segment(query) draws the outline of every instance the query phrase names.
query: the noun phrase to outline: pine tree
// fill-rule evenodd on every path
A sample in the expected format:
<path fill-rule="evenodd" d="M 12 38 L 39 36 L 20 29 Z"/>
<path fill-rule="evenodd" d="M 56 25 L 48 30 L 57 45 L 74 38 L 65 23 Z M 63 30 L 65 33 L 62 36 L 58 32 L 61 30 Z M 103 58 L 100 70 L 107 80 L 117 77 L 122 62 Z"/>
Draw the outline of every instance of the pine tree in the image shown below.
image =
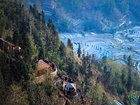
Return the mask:
<path fill-rule="evenodd" d="M 127 88 L 127 89 L 129 93 L 132 89 L 133 84 L 132 83 L 132 78 L 131 71 L 130 69 L 128 75 Z"/>
<path fill-rule="evenodd" d="M 69 46 L 73 51 L 73 45 L 70 39 L 69 38 L 67 42 L 67 46 Z"/>
<path fill-rule="evenodd" d="M 126 78 L 125 80 L 126 75 L 125 70 L 122 70 L 121 81 L 122 79 L 122 83 L 125 87 L 126 83 Z"/>
<path fill-rule="evenodd" d="M 22 33 L 22 39 L 24 43 L 23 43 L 22 47 L 23 49 L 30 48 L 31 48 L 30 42 L 28 37 L 25 31 Z"/>
<path fill-rule="evenodd" d="M 45 25 L 46 22 L 45 21 L 45 14 L 43 10 L 42 11 L 42 21 Z"/>
<path fill-rule="evenodd" d="M 73 75 L 74 63 L 72 59 L 70 58 L 68 58 L 67 61 L 67 73 Z"/>
<path fill-rule="evenodd" d="M 12 44 L 12 37 L 11 36 L 7 36 L 5 40 L 11 42 Z"/>
<path fill-rule="evenodd" d="M 35 4 L 33 6 L 33 14 L 36 19 L 37 17 L 37 8 Z"/>
<path fill-rule="evenodd" d="M 131 91 L 133 86 L 132 79 L 132 73 L 133 63 L 132 56 L 129 56 L 128 59 L 128 64 L 129 70 L 128 75 L 127 88 L 128 92 L 130 92 Z"/>
<path fill-rule="evenodd" d="M 20 39 L 19 32 L 17 28 L 16 28 L 13 35 L 13 44 L 16 44 L 14 45 L 19 46 L 19 45 L 20 41 L 19 43 Z"/>
<path fill-rule="evenodd" d="M 66 56 L 66 50 L 65 46 L 63 42 L 61 42 L 61 44 L 59 48 L 60 54 L 61 58 L 62 57 Z"/>
<path fill-rule="evenodd" d="M 33 8 L 31 4 L 30 6 L 29 13 L 33 13 Z"/>
<path fill-rule="evenodd" d="M 104 73 L 107 73 L 107 66 L 104 66 Z"/>
<path fill-rule="evenodd" d="M 107 62 L 107 56 L 104 56 L 102 59 L 103 64 L 105 65 Z"/>
<path fill-rule="evenodd" d="M 20 63 L 20 73 L 21 71 L 20 76 L 23 76 L 25 78 L 23 79 L 27 81 L 29 79 L 28 72 L 28 68 L 25 62 L 23 61 L 25 60 L 21 60 Z"/>
<path fill-rule="evenodd" d="M 91 65 L 89 62 L 88 69 L 88 76 L 92 76 Z"/>
<path fill-rule="evenodd" d="M 128 66 L 131 71 L 133 67 L 133 59 L 131 54 L 128 58 Z"/>
<path fill-rule="evenodd" d="M 25 31 L 22 33 L 22 41 L 24 42 L 21 47 L 22 47 L 22 51 L 23 55 L 26 59 L 25 60 L 26 63 L 31 61 L 31 54 L 32 50 L 30 42 L 28 37 Z"/>
<path fill-rule="evenodd" d="M 49 17 L 48 22 L 48 27 L 51 28 L 52 28 L 52 21 Z"/>
<path fill-rule="evenodd" d="M 45 53 L 43 48 L 41 46 L 40 51 L 38 57 L 38 59 L 44 59 L 45 57 Z"/>
<path fill-rule="evenodd" d="M 123 56 L 124 60 L 127 58 L 125 53 Z"/>
<path fill-rule="evenodd" d="M 3 78 L 3 76 L 1 72 L 2 68 L 1 70 L 1 65 L 0 68 L 0 95 L 1 93 L 0 98 L 0 104 L 3 105 L 4 103 L 5 90 L 5 84 Z"/>
<path fill-rule="evenodd" d="M 38 13 L 37 18 L 40 22 L 41 20 L 41 13 Z"/>
<path fill-rule="evenodd" d="M 91 63 L 95 63 L 95 58 L 94 54 L 92 54 L 91 61 Z"/>
<path fill-rule="evenodd" d="M 79 58 L 81 55 L 81 48 L 79 43 L 78 51 L 77 52 Z"/>
<path fill-rule="evenodd" d="M 7 64 L 8 59 L 6 54 L 5 53 L 1 53 L 0 51 L 0 61 L 1 73 L 3 74 L 1 74 L 3 77 L 5 85 L 8 86 L 10 83 L 9 78 L 10 80 L 10 70 L 8 62 Z"/>
<path fill-rule="evenodd" d="M 81 73 L 84 74 L 86 73 L 87 67 L 86 57 L 84 55 L 83 61 Z"/>

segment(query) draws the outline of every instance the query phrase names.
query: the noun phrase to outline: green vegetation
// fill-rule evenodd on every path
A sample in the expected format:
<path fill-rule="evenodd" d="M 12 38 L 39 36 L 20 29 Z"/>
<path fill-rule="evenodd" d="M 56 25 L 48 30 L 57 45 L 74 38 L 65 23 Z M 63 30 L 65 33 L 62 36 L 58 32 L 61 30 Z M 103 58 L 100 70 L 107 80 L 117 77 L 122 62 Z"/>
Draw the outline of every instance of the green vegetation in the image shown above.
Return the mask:
<path fill-rule="evenodd" d="M 81 55 L 81 49 L 80 44 L 79 44 L 77 52 L 79 58 Z"/>
<path fill-rule="evenodd" d="M 32 82 L 35 75 L 36 67 L 35 61 L 41 59 L 47 59 L 48 61 L 57 65 L 58 71 L 66 76 L 74 78 L 77 80 L 77 88 L 81 89 L 87 100 L 87 104 L 93 104 L 104 105 L 104 104 L 108 105 L 109 102 L 114 100 L 109 100 L 107 93 L 115 95 L 124 99 L 124 103 L 132 103 L 128 94 L 132 91 L 140 91 L 139 76 L 135 69 L 137 68 L 133 64 L 133 60 L 132 56 L 127 57 L 127 56 L 124 57 L 126 61 L 126 65 L 120 65 L 108 59 L 106 56 L 100 61 L 95 60 L 95 55 L 90 56 L 87 52 L 87 56 L 84 52 L 81 57 L 81 53 L 80 44 L 77 53 L 80 58 L 76 57 L 73 52 L 73 44 L 69 38 L 66 46 L 61 42 L 57 31 L 51 19 L 49 19 L 47 25 L 45 21 L 45 16 L 43 11 L 36 9 L 38 8 L 35 4 L 29 8 L 29 13 L 26 7 L 22 2 L 15 0 L 0 0 L 0 37 L 16 45 L 21 47 L 21 52 L 17 51 L 7 50 L 3 52 L 0 52 L 0 104 L 3 105 L 17 104 L 28 105 L 32 105 L 36 104 L 41 105 L 41 104 L 62 105 L 63 101 L 59 96 L 56 91 L 53 87 L 54 80 L 50 80 L 49 71 L 44 82 L 36 84 Z M 80 104 L 82 102 L 77 99 L 73 99 L 73 103 Z M 125 93 L 128 96 L 123 97 Z M 107 2 L 111 2 L 110 0 Z"/>
<path fill-rule="evenodd" d="M 35 62 L 38 59 L 46 59 L 50 62 L 54 62 L 57 66 L 58 68 L 58 72 L 73 77 L 78 76 L 78 74 L 84 75 L 82 74 L 86 72 L 85 71 L 80 64 L 79 65 L 77 60 L 72 50 L 73 50 L 73 45 L 70 40 L 69 38 L 68 42 L 68 46 L 67 47 L 61 42 L 55 27 L 51 19 L 48 20 L 48 24 L 45 24 L 45 16 L 43 11 L 38 11 L 36 5 L 30 6 L 29 13 L 28 13 L 27 9 L 23 3 L 16 0 L 11 1 L 7 0 L 3 0 L 5 1 L 0 1 L 0 5 L 1 5 L 0 11 L 2 11 L 1 25 L 2 29 L 0 33 L 0 37 L 16 45 L 21 47 L 21 52 L 17 51 L 4 51 L 4 53 L 0 52 L 0 79 L 1 77 L 0 84 L 0 103 L 1 105 L 10 104 L 36 104 L 34 103 L 41 104 L 47 104 L 51 103 L 55 105 L 56 103 L 62 105 L 62 101 L 55 90 L 54 90 L 52 86 L 53 81 L 52 83 L 48 78 L 44 83 L 40 84 L 34 84 L 31 82 L 33 77 L 35 74 L 36 67 Z M 83 65 L 83 67 L 87 69 L 87 65 Z M 15 94 L 15 97 L 12 97 L 12 94 Z M 52 100 L 53 98 L 57 101 Z M 83 58 L 86 59 L 86 57 Z M 15 101 L 12 100 L 17 100 Z"/>

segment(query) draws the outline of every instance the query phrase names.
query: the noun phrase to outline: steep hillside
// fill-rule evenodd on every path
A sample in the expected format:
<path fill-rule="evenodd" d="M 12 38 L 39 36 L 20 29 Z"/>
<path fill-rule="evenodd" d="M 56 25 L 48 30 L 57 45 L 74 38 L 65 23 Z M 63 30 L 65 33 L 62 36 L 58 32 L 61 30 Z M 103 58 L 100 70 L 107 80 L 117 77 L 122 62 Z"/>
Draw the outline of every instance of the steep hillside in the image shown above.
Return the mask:
<path fill-rule="evenodd" d="M 61 73 L 72 76 L 76 76 L 79 69 L 79 66 L 76 67 L 76 60 L 74 59 L 74 55 L 71 49 L 69 49 L 61 42 L 57 31 L 51 19 L 48 20 L 48 23 L 45 22 L 45 16 L 43 10 L 39 11 L 36 7 L 36 5 L 30 7 L 29 12 L 26 7 L 23 3 L 16 0 L 11 1 L 7 0 L 2 0 L 0 3 L 0 37 L 2 40 L 0 40 L 0 88 L 0 105 L 21 104 L 26 104 L 24 105 L 33 104 L 48 104 L 52 103 L 52 105 L 56 105 L 56 103 L 62 105 L 62 101 L 57 92 L 53 87 L 53 82 L 47 80 L 43 83 L 39 84 L 33 84 L 29 81 L 31 81 L 35 75 L 36 69 L 36 63 L 35 65 L 36 60 L 45 59 L 52 63 L 56 64 L 58 68 L 58 73 Z M 13 46 L 18 46 L 19 50 L 15 50 Z M 4 38 L 5 42 L 11 43 L 10 45 L 3 43 Z M 56 100 L 52 100 L 53 97 Z M 13 98 L 13 93 L 15 95 Z"/>
<path fill-rule="evenodd" d="M 111 32 L 115 30 L 123 29 L 127 27 L 130 27 L 134 25 L 138 25 L 140 21 L 138 17 L 140 16 L 139 10 L 140 4 L 138 0 L 68 0 L 37 0 L 37 2 L 33 0 L 23 0 L 27 5 L 31 5 L 34 3 L 39 3 L 39 1 L 41 6 L 44 11 L 47 18 L 45 19 L 51 18 L 56 26 L 58 31 L 61 32 L 81 32 L 86 31 L 107 32 Z"/>
<path fill-rule="evenodd" d="M 115 99 L 120 100 L 125 103 L 129 104 L 135 102 L 139 103 L 136 98 L 130 98 L 130 92 L 133 91 L 135 92 L 140 90 L 140 78 L 135 65 L 134 65 L 132 56 L 125 57 L 126 65 L 121 65 L 113 62 L 105 56 L 99 61 L 96 60 L 94 55 L 90 56 L 87 52 L 87 56 L 85 53 L 81 54 L 81 50 L 78 55 L 80 57 L 76 57 L 73 52 L 73 45 L 70 39 L 67 40 L 66 46 L 60 40 L 58 32 L 57 33 L 56 28 L 51 19 L 50 18 L 46 24 L 45 17 L 46 19 L 44 11 L 39 10 L 38 6 L 34 4 L 27 9 L 25 5 L 21 2 L 16 0 L 1 0 L 0 3 L 0 104 L 3 105 L 42 105 L 60 105 L 64 104 L 63 97 L 59 97 L 58 90 L 54 88 L 54 82 L 58 79 L 50 77 L 50 72 L 42 71 L 37 71 L 38 67 L 36 63 L 41 59 L 46 62 L 55 63 L 57 67 L 58 73 L 62 74 L 68 78 L 73 78 L 70 80 L 76 80 L 77 91 L 79 87 L 81 94 L 85 97 L 79 98 L 74 98 L 70 100 L 77 105 L 81 105 L 81 99 L 86 98 L 89 105 L 102 105 L 104 104 L 109 105 L 110 102 L 114 103 L 113 97 L 115 94 Z M 42 73 L 40 72 L 45 72 L 45 75 L 37 75 Z M 48 63 L 46 63 L 50 66 L 53 68 L 55 68 Z M 34 78 L 39 76 L 39 78 Z"/>

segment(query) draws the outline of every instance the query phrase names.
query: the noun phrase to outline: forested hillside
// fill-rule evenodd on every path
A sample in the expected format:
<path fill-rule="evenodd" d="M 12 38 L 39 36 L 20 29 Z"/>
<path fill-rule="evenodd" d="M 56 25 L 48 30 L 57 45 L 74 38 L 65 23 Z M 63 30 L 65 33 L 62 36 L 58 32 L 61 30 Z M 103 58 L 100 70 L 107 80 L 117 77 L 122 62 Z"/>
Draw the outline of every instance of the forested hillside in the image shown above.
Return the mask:
<path fill-rule="evenodd" d="M 30 8 L 29 12 L 23 3 L 16 0 L 11 1 L 7 0 L 1 0 L 0 3 L 0 37 L 12 43 L 17 46 L 21 46 L 21 52 L 15 51 L 10 51 L 0 52 L 0 79 L 1 77 L 0 84 L 0 103 L 1 105 L 12 104 L 33 104 L 38 103 L 39 105 L 38 101 L 41 100 L 41 96 L 35 96 L 40 98 L 36 101 L 35 97 L 30 94 L 29 89 L 29 83 L 26 81 L 30 81 L 35 74 L 36 67 L 35 62 L 36 60 L 40 59 L 44 59 L 46 58 L 49 62 L 53 62 L 58 66 L 59 72 L 64 72 L 64 74 L 67 72 L 72 75 L 73 67 L 74 67 L 73 64 L 77 63 L 73 57 L 73 54 L 71 50 L 67 51 L 67 49 L 62 42 L 61 42 L 55 27 L 53 24 L 51 19 L 48 20 L 48 24 L 46 24 L 45 20 L 45 16 L 43 11 L 38 11 L 36 7 L 36 5 L 30 6 Z M 41 94 L 46 95 L 45 99 L 47 99 L 47 95 L 51 98 L 53 91 L 57 92 L 50 86 L 52 85 L 48 85 L 47 89 L 44 88 L 43 90 L 38 87 L 42 86 L 42 87 L 46 85 L 35 85 L 34 88 L 39 90 L 34 91 L 34 94 L 37 95 L 37 91 L 42 91 L 45 93 L 38 93 Z M 56 104 L 59 100 L 61 101 L 58 96 L 55 97 L 59 99 L 55 102 L 51 104 Z M 52 100 L 48 101 L 45 101 L 45 103 L 51 103 Z M 13 97 L 14 93 L 15 94 L 17 95 Z M 72 65 L 72 66 L 69 67 L 69 65 Z"/>
<path fill-rule="evenodd" d="M 86 98 L 88 105 L 109 105 L 109 103 L 116 104 L 112 99 L 116 99 L 120 102 L 129 105 L 134 101 L 138 99 L 138 92 L 140 89 L 140 78 L 133 63 L 133 59 L 132 56 L 126 57 L 124 59 L 127 65 L 119 65 L 118 63 L 114 63 L 106 57 L 99 61 L 96 60 L 94 56 L 90 56 L 84 53 L 81 56 L 80 45 L 77 53 L 78 53 L 78 57 L 75 56 L 73 52 L 73 45 L 69 38 L 66 46 L 62 43 L 56 30 L 57 29 L 50 18 L 47 23 L 44 11 L 37 9 L 37 6 L 35 4 L 30 6 L 28 11 L 25 5 L 21 2 L 16 0 L 0 0 L 0 38 L 4 39 L 9 42 L 10 42 L 16 46 L 20 46 L 22 51 L 8 49 L 0 50 L 0 105 L 48 105 L 62 105 L 63 103 L 62 97 L 59 96 L 56 89 L 53 88 L 54 80 L 51 80 L 49 74 L 46 76 L 47 78 L 44 82 L 40 83 L 32 83 L 32 80 L 36 80 L 33 77 L 35 76 L 36 66 L 35 61 L 42 59 L 47 59 L 49 62 L 57 64 L 58 72 L 68 77 L 74 78 L 77 82 L 76 87 L 81 89 L 82 93 Z M 76 105 L 81 105 L 81 100 L 77 98 L 70 100 Z"/>
<path fill-rule="evenodd" d="M 68 42 L 67 47 L 61 42 L 55 27 L 50 18 L 46 24 L 44 12 L 41 10 L 39 11 L 36 6 L 37 5 L 30 6 L 29 12 L 26 7 L 23 3 L 16 0 L 11 1 L 7 0 L 1 0 L 0 3 L 0 37 L 8 41 L 17 46 L 21 46 L 21 52 L 17 51 L 14 51 L 6 49 L 0 52 L 0 76 L 1 80 L 0 81 L 0 105 L 13 104 L 50 104 L 55 105 L 56 103 L 61 105 L 62 101 L 60 97 L 58 97 L 57 91 L 53 88 L 49 81 L 46 81 L 42 84 L 34 84 L 33 88 L 30 82 L 35 74 L 36 67 L 35 61 L 41 59 L 46 59 L 50 62 L 54 62 L 58 68 L 58 72 L 63 74 L 67 76 L 68 75 L 72 77 L 78 76 L 80 72 L 78 68 L 81 68 L 81 73 L 83 70 L 81 64 L 79 64 L 77 59 L 73 53 L 72 48 L 72 44 L 70 40 Z"/>
<path fill-rule="evenodd" d="M 46 16 L 46 21 L 49 18 L 53 19 L 53 21 L 56 26 L 58 31 L 61 32 L 85 32 L 89 31 L 102 32 L 110 32 L 118 30 L 120 30 L 128 28 L 132 26 L 139 25 L 140 21 L 139 19 L 140 15 L 139 11 L 140 7 L 140 5 L 139 0 L 21 0 L 24 1 L 28 5 L 35 3 L 39 3 L 41 4 L 37 6 L 41 6 L 44 11 Z"/>

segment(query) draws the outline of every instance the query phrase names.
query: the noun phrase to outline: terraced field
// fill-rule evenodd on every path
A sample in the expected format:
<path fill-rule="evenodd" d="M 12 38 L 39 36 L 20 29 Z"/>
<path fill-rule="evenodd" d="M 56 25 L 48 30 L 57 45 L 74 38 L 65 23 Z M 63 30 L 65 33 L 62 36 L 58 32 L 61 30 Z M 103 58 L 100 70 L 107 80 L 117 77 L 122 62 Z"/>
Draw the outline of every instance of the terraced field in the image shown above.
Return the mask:
<path fill-rule="evenodd" d="M 74 51 L 76 55 L 79 43 L 81 47 L 81 48 L 82 53 L 84 49 L 86 55 L 88 51 L 89 54 L 94 54 L 96 58 L 96 59 L 100 59 L 104 56 L 106 56 L 114 61 L 118 62 L 122 64 L 125 64 L 123 56 L 126 55 L 127 57 L 132 54 L 134 62 L 139 62 L 140 64 L 140 26 L 135 26 L 135 27 L 123 31 L 119 31 L 113 34 L 106 33 L 102 34 L 96 34 L 92 32 L 87 33 L 83 34 L 75 33 L 61 33 L 58 35 L 62 38 L 61 39 L 65 44 L 66 46 L 68 37 L 73 43 Z M 139 64 L 138 67 L 139 71 L 140 70 L 139 68 Z"/>

